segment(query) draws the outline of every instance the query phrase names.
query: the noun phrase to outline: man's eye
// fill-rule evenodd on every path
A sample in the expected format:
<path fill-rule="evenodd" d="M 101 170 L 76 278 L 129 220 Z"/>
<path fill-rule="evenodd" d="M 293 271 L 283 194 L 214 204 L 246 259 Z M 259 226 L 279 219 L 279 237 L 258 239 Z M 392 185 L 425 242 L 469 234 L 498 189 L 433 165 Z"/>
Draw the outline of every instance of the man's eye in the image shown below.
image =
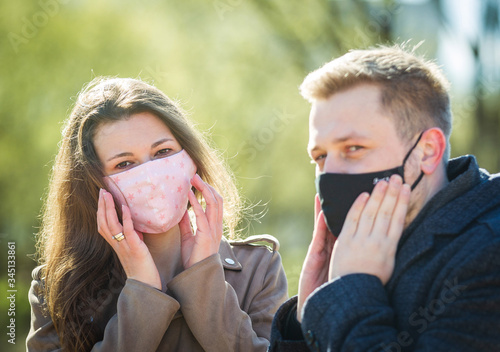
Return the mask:
<path fill-rule="evenodd" d="M 326 156 L 326 154 L 323 154 L 319 155 L 313 158 L 313 160 L 311 160 L 311 163 L 317 163 L 322 161 L 320 160 L 323 160 Z"/>
<path fill-rule="evenodd" d="M 362 146 L 354 145 L 352 146 L 350 146 L 346 148 L 347 150 L 347 152 L 353 152 L 363 149 L 363 147 Z"/>
<path fill-rule="evenodd" d="M 132 163 L 128 161 L 124 161 L 116 165 L 117 170 L 118 169 L 122 169 L 127 167 L 132 164 Z"/>

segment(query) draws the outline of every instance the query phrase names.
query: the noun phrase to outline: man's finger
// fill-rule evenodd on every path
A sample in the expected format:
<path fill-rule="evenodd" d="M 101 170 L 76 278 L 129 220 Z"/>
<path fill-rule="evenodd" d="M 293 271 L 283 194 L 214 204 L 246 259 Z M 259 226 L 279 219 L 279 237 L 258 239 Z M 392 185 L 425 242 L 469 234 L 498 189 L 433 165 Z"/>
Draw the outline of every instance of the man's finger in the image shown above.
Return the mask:
<path fill-rule="evenodd" d="M 394 212 L 399 195 L 402 184 L 402 178 L 398 175 L 393 175 L 389 181 L 389 185 L 385 194 L 384 198 L 376 215 L 376 218 L 373 227 L 373 234 L 379 234 L 385 236 L 389 235 L 388 234 L 389 227 L 393 218 Z"/>
<path fill-rule="evenodd" d="M 358 229 L 358 224 L 366 204 L 369 198 L 369 194 L 365 192 L 357 197 L 350 209 L 347 215 L 339 237 L 342 236 L 343 239 L 350 238 L 355 235 Z"/>

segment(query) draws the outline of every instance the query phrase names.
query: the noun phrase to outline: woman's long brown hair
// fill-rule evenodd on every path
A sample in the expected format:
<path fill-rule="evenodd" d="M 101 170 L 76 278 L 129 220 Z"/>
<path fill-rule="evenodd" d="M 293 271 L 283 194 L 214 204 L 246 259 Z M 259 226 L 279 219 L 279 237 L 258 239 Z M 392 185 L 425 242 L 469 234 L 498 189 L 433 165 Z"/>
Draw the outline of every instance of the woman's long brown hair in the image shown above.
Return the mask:
<path fill-rule="evenodd" d="M 42 212 L 42 225 L 37 241 L 37 246 L 40 264 L 44 264 L 42 275 L 46 308 L 52 319 L 64 350 L 73 351 L 88 351 L 98 341 L 102 339 L 103 332 L 92 323 L 98 314 L 102 299 L 98 296 L 110 289 L 110 285 L 123 285 L 126 278 L 116 255 L 97 230 L 96 218 L 99 188 L 105 188 L 102 179 L 104 175 L 93 145 L 93 138 L 97 128 L 102 124 L 129 118 L 133 114 L 147 111 L 160 118 L 197 165 L 197 172 L 204 181 L 212 185 L 224 198 L 224 213 L 225 233 L 230 237 L 234 236 L 239 220 L 241 203 L 233 177 L 222 160 L 209 145 L 203 135 L 195 129 L 179 106 L 158 89 L 140 80 L 111 78 L 97 78 L 82 90 L 71 113 L 64 126 L 62 139 L 52 172 L 47 198 Z"/>

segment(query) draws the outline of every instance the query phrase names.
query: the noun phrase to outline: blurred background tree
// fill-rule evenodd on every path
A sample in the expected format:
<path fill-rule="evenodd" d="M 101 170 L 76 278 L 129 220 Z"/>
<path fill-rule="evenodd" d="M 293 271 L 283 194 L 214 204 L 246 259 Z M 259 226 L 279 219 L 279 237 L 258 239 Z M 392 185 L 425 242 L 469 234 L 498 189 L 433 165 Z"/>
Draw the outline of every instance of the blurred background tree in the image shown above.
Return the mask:
<path fill-rule="evenodd" d="M 452 83 L 452 100 L 455 119 L 452 140 L 452 157 L 470 152 L 476 155 L 481 166 L 495 173 L 500 169 L 498 142 L 500 134 L 500 71 L 499 0 L 407 0 L 403 1 L 367 0 L 340 1 L 234 0 L 135 1 L 127 0 L 21 0 L 0 2 L 0 263 L 0 289 L 5 298 L 0 300 L 1 351 L 22 351 L 30 320 L 27 295 L 35 262 L 29 257 L 35 252 L 34 241 L 49 175 L 59 139 L 61 126 L 82 86 L 96 76 L 139 77 L 154 84 L 171 97 L 180 101 L 201 129 L 208 132 L 235 172 L 240 187 L 249 204 L 259 204 L 252 211 L 264 214 L 259 221 L 244 222 L 244 234 L 269 233 L 279 238 L 291 296 L 296 293 L 300 269 L 313 228 L 314 169 L 306 153 L 309 105 L 300 96 L 297 88 L 307 73 L 350 49 L 410 40 L 412 45 L 424 40 L 417 52 L 439 61 Z M 8 344 L 7 251 L 7 242 L 16 242 L 16 345 Z"/>

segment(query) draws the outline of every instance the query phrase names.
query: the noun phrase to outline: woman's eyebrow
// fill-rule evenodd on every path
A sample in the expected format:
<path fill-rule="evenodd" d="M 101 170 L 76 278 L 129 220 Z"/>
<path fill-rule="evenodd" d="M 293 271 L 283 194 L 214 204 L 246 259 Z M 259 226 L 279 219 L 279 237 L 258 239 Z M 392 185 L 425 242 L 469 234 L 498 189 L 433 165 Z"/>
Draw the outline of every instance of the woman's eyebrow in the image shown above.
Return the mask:
<path fill-rule="evenodd" d="M 133 156 L 133 154 L 129 152 L 122 152 L 124 153 L 120 153 L 113 156 L 106 161 L 108 162 L 114 159 L 126 156 Z"/>
<path fill-rule="evenodd" d="M 154 148 L 168 141 L 173 141 L 173 139 L 168 137 L 159 140 L 155 142 L 151 145 L 151 148 Z M 108 159 L 107 160 L 108 162 L 114 159 L 127 156 L 133 156 L 133 153 L 129 152 L 124 152 L 115 155 Z"/>
<path fill-rule="evenodd" d="M 169 141 L 173 141 L 173 139 L 171 138 L 164 138 L 156 142 L 151 145 L 151 148 L 154 148 L 163 143 Z"/>

